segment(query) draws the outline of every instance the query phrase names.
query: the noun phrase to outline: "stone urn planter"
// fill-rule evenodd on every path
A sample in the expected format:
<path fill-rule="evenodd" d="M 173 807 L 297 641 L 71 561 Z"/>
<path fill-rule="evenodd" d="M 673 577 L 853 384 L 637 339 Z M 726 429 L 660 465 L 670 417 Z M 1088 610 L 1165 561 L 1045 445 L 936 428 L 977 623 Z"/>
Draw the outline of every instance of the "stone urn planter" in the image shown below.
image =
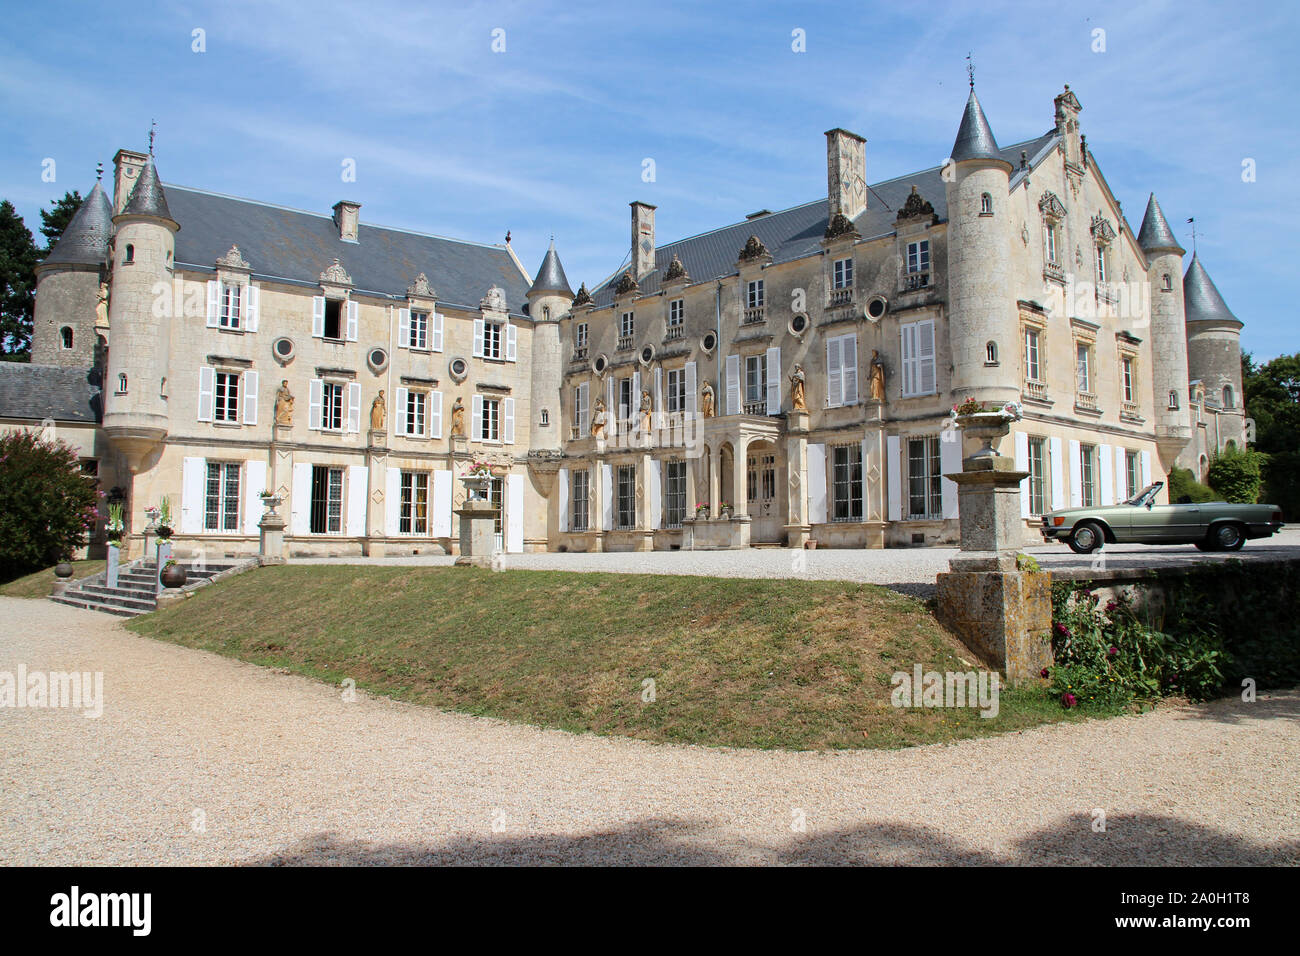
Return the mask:
<path fill-rule="evenodd" d="M 61 561 L 55 565 L 54 572 L 57 578 L 65 580 L 72 577 L 73 573 L 73 566 L 68 561 Z"/>
<path fill-rule="evenodd" d="M 174 589 L 183 587 L 187 579 L 187 571 L 181 564 L 170 562 L 165 565 L 160 574 L 160 580 L 164 587 Z"/>
<path fill-rule="evenodd" d="M 272 495 L 270 496 L 262 496 L 261 501 L 266 509 L 265 514 L 268 516 L 278 517 L 277 508 L 283 503 L 283 499 L 278 496 Z"/>
<path fill-rule="evenodd" d="M 1000 408 L 953 415 L 957 427 L 966 435 L 982 441 L 982 447 L 968 458 L 975 460 L 1001 457 L 996 446 L 998 442 L 1009 434 L 1011 422 L 1020 420 L 1021 414 L 1019 405 L 1009 404 Z"/>

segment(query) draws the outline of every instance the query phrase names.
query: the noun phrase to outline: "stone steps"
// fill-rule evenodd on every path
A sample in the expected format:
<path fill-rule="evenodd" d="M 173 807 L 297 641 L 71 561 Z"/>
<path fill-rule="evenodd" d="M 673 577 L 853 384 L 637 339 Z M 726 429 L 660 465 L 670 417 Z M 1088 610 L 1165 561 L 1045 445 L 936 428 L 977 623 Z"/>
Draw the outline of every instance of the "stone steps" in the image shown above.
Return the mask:
<path fill-rule="evenodd" d="M 142 561 L 120 567 L 117 587 L 108 587 L 106 572 L 70 584 L 61 594 L 51 595 L 51 600 L 61 604 L 130 618 L 157 609 L 157 563 L 153 561 Z M 233 569 L 250 566 L 247 562 L 208 562 L 198 569 L 187 561 L 178 559 L 177 563 L 187 569 L 187 588 L 206 585 L 216 576 Z"/>

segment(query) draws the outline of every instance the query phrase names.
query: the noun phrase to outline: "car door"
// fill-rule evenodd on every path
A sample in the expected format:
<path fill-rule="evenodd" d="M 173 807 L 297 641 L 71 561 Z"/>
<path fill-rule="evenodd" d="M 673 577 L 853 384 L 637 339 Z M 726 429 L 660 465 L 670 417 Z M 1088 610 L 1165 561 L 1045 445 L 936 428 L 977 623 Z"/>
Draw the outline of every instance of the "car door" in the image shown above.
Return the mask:
<path fill-rule="evenodd" d="M 1195 505 L 1158 505 L 1140 506 L 1134 509 L 1134 541 L 1149 544 L 1174 543 L 1198 536 L 1193 529 L 1200 521 L 1199 506 Z"/>

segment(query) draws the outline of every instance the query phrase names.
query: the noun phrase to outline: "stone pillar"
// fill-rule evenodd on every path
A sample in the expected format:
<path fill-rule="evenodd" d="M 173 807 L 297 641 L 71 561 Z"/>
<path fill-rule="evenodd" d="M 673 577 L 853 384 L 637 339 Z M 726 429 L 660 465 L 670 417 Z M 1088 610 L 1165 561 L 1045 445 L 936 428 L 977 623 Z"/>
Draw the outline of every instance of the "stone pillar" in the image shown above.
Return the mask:
<path fill-rule="evenodd" d="M 739 517 L 748 516 L 747 505 L 747 446 L 737 442 L 733 452 L 733 495 L 735 499 L 732 503 L 734 516 Z"/>
<path fill-rule="evenodd" d="M 709 468 L 709 517 L 716 520 L 719 516 L 721 451 L 720 447 L 711 449 L 708 462 Z"/>
<path fill-rule="evenodd" d="M 694 507 L 701 502 L 697 496 L 697 486 L 695 462 L 687 458 L 685 470 L 686 476 L 686 512 L 685 517 L 690 518 L 694 517 Z"/>
<path fill-rule="evenodd" d="M 651 498 L 652 492 L 649 476 L 653 464 L 651 455 L 643 453 L 637 463 L 638 480 L 637 485 L 639 491 L 637 503 L 638 513 L 638 526 L 642 532 L 635 548 L 643 552 L 653 551 L 654 527 L 652 520 Z"/>
<path fill-rule="evenodd" d="M 386 517 L 389 509 L 400 507 L 400 503 L 386 500 L 387 486 L 386 478 L 388 451 L 386 430 L 371 429 L 368 434 L 366 457 L 369 491 L 367 503 L 366 541 L 362 544 L 366 556 L 379 557 L 384 555 L 386 548 Z M 381 491 L 382 495 L 376 495 L 375 491 Z"/>
<path fill-rule="evenodd" d="M 454 563 L 459 566 L 491 567 L 494 550 L 495 511 L 488 495 L 486 483 L 465 479 L 467 494 L 466 500 L 455 512 L 459 517 L 459 554 Z"/>
<path fill-rule="evenodd" d="M 811 527 L 808 521 L 807 470 L 807 441 L 802 433 L 788 437 L 786 458 L 788 499 L 787 522 L 785 527 L 788 548 L 804 548 L 811 537 Z"/>
<path fill-rule="evenodd" d="M 938 619 L 990 665 L 1004 671 L 1010 686 L 1039 680 L 1039 670 L 1052 663 L 1050 636 L 1051 619 L 1050 574 L 1022 571 L 1017 568 L 1017 547 L 1022 539 L 1023 523 L 1020 514 L 1020 484 L 1029 474 L 1014 469 L 1014 462 L 987 449 L 964 460 L 962 472 L 945 476 L 958 484 L 961 537 L 961 552 L 950 561 L 951 572 L 937 575 Z"/>

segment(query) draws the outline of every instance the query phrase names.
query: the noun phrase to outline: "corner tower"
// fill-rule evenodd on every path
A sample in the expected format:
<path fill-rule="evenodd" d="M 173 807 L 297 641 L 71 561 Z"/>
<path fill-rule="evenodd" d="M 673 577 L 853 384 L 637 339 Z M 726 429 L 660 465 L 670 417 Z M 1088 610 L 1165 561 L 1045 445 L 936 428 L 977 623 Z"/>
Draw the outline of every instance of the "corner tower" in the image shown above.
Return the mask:
<path fill-rule="evenodd" d="M 560 399 L 563 375 L 562 353 L 559 328 L 559 320 L 567 314 L 574 296 L 552 240 L 533 284 L 527 294 L 529 313 L 533 320 L 531 381 L 532 437 L 532 450 L 559 451 L 562 444 L 560 432 Z M 542 424 L 544 412 L 547 424 Z"/>
<path fill-rule="evenodd" d="M 1181 259 L 1185 252 L 1175 238 L 1156 198 L 1151 193 L 1138 236 L 1138 243 L 1147 260 L 1147 279 L 1150 290 L 1150 320 L 1151 324 L 1153 403 L 1157 446 L 1164 474 L 1168 474 L 1179 454 L 1191 439 L 1190 410 L 1187 405 L 1189 370 L 1187 339 L 1184 322 L 1185 307 L 1183 286 L 1178 277 L 1182 270 Z"/>
<path fill-rule="evenodd" d="M 1220 449 L 1230 439 L 1240 448 L 1244 441 L 1244 402 L 1241 374 L 1240 330 L 1244 325 L 1230 310 L 1195 253 L 1182 282 L 1186 314 L 1186 343 L 1189 373 L 1192 380 L 1199 380 L 1204 386 L 1208 405 L 1218 404 L 1221 410 L 1218 443 Z"/>
<path fill-rule="evenodd" d="M 109 315 L 112 340 L 104 389 L 105 399 L 104 432 L 125 457 L 134 475 L 167 434 L 169 423 L 166 377 L 168 373 L 171 323 L 175 309 L 155 307 L 157 300 L 170 301 L 175 235 L 180 225 L 171 217 L 153 159 L 149 154 L 122 211 L 112 219 L 115 230 Z"/>
<path fill-rule="evenodd" d="M 37 281 L 31 358 L 32 364 L 87 368 L 96 364 L 97 318 L 101 285 L 105 280 L 112 229 L 112 207 L 99 181 L 77 210 L 48 256 L 36 268 Z"/>
<path fill-rule="evenodd" d="M 952 389 L 961 398 L 968 396 L 987 402 L 1018 401 L 1021 392 L 998 368 L 985 365 L 987 343 L 995 342 L 1002 351 L 1012 355 L 1018 337 L 1014 306 L 1009 293 L 1009 228 L 1008 199 L 1011 164 L 1002 158 L 995 139 L 975 93 L 973 82 L 949 163 L 943 170 L 949 217 L 947 257 L 949 330 L 953 366 Z"/>

